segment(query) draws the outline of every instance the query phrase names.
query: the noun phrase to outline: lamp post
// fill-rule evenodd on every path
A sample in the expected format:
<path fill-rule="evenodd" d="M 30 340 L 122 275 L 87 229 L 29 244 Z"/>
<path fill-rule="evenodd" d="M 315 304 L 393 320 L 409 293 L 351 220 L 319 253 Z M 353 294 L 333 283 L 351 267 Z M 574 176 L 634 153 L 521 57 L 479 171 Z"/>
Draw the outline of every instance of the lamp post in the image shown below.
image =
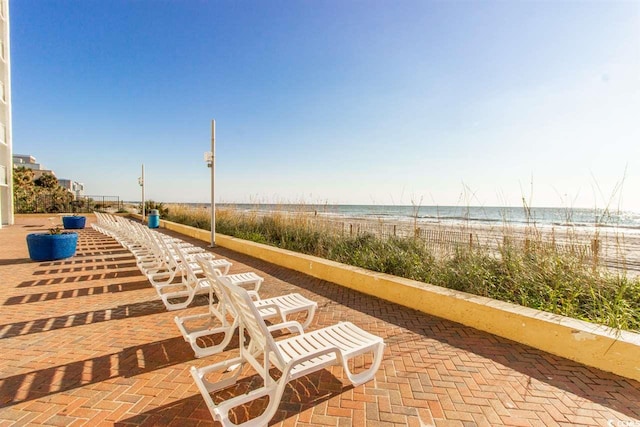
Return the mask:
<path fill-rule="evenodd" d="M 145 219 L 145 200 L 144 179 L 144 164 L 142 164 L 141 177 L 138 178 L 138 182 L 141 187 L 142 210 L 142 221 L 144 225 Z"/>
<path fill-rule="evenodd" d="M 211 228 L 210 247 L 216 247 L 215 240 L 215 120 L 212 120 L 211 125 L 211 151 L 204 153 L 204 158 L 207 165 L 211 170 Z"/>

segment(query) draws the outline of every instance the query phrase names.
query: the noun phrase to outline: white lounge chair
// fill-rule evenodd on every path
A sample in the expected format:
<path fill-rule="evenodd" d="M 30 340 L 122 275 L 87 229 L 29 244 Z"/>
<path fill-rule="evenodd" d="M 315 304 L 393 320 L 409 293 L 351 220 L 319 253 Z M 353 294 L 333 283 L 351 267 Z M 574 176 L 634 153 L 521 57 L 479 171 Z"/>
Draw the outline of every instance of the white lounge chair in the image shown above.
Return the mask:
<path fill-rule="evenodd" d="M 210 295 L 209 312 L 207 313 L 176 317 L 174 319 L 185 340 L 191 345 L 196 357 L 206 357 L 223 351 L 231 340 L 238 325 L 238 316 L 229 301 L 224 289 L 218 282 L 218 277 L 223 275 L 217 266 L 208 259 L 196 257 L 197 262 L 201 267 L 213 292 Z M 258 308 L 260 316 L 264 319 L 277 320 L 283 322 L 287 321 L 287 316 L 296 313 L 306 312 L 306 317 L 302 327 L 306 328 L 312 320 L 318 304 L 297 293 L 293 293 L 281 296 L 261 300 L 257 291 L 264 279 L 254 272 L 229 275 L 224 276 L 227 280 L 236 286 L 248 288 L 248 293 Z M 218 344 L 204 345 L 211 340 L 202 340 L 202 338 L 210 335 L 212 339 L 222 333 L 222 339 Z M 196 323 L 197 327 L 188 327 L 189 323 Z M 217 300 L 214 302 L 214 294 Z"/>
<path fill-rule="evenodd" d="M 175 278 L 185 274 L 185 270 L 182 263 L 186 261 L 199 274 L 199 268 L 195 263 L 194 255 L 203 256 L 213 260 L 214 255 L 199 248 L 179 240 L 174 240 L 158 233 L 154 233 L 157 238 L 150 239 L 149 246 L 154 254 L 137 263 L 138 267 L 147 277 L 151 284 L 158 289 L 171 284 Z M 230 268 L 231 263 L 225 260 L 216 260 L 218 267 L 226 271 Z"/>
<path fill-rule="evenodd" d="M 191 367 L 191 373 L 214 419 L 223 425 L 260 426 L 266 425 L 275 414 L 287 383 L 301 377 L 333 365 L 342 365 L 349 380 L 355 385 L 359 385 L 372 379 L 380 366 L 384 349 L 384 343 L 382 339 L 363 330 L 349 322 L 341 322 L 335 325 L 311 332 L 305 333 L 299 323 L 293 321 L 267 326 L 246 290 L 234 285 L 224 277 L 219 277 L 219 281 L 228 293 L 229 300 L 240 318 L 240 356 L 202 368 Z M 210 393 L 235 384 L 243 366 L 247 361 L 263 379 L 263 385 L 254 390 L 215 404 Z M 262 414 L 240 424 L 234 424 L 229 418 L 229 410 L 268 395 L 268 404 Z M 373 353 L 373 361 L 369 368 L 357 374 L 353 374 L 348 365 L 349 359 L 365 353 Z M 299 335 L 276 342 L 271 334 L 272 331 L 285 328 L 298 331 Z M 213 372 L 234 371 L 229 377 L 215 382 L 209 381 L 206 377 Z M 278 380 L 271 377 L 270 370 L 273 366 L 282 372 Z M 245 332 L 250 336 L 250 342 L 245 344 Z"/>
<path fill-rule="evenodd" d="M 166 256 L 175 263 L 175 270 L 179 273 L 180 281 L 175 283 L 157 284 L 149 278 L 163 302 L 168 311 L 186 308 L 194 299 L 196 295 L 201 294 L 209 293 L 211 288 L 207 279 L 191 254 L 185 254 L 178 245 L 171 242 L 168 246 L 171 252 Z M 230 261 L 213 259 L 208 258 L 216 267 L 223 270 L 226 275 L 231 265 Z M 206 256 L 206 254 L 201 254 L 201 256 Z"/>

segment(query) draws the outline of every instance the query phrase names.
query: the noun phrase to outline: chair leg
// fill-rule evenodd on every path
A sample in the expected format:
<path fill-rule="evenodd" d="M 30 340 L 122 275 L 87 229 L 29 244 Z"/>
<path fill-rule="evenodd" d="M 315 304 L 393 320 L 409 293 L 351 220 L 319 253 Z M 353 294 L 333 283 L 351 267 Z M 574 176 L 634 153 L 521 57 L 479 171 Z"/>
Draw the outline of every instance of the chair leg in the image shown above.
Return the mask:
<path fill-rule="evenodd" d="M 374 358 L 371 366 L 366 370 L 358 374 L 353 374 L 348 366 L 348 359 L 343 358 L 342 362 L 343 368 L 349 380 L 353 385 L 357 386 L 369 381 L 374 377 L 376 373 L 379 368 L 382 361 L 384 350 L 384 344 L 380 343 L 371 348 L 371 350 L 374 354 L 373 356 Z"/>
<path fill-rule="evenodd" d="M 214 419 L 218 421 L 224 426 L 245 427 L 262 426 L 266 426 L 275 414 L 279 406 L 287 382 L 284 376 L 277 382 L 273 382 L 268 386 L 264 386 L 245 394 L 240 395 L 217 404 L 213 403 L 211 396 L 207 393 L 205 400 Z M 229 419 L 229 412 L 235 408 L 265 396 L 268 396 L 269 401 L 263 413 L 258 416 L 244 422 L 237 424 L 233 422 Z M 192 367 L 192 369 L 192 375 L 194 372 Z"/>
<path fill-rule="evenodd" d="M 197 284 L 193 285 L 184 279 L 180 282 L 174 283 L 163 286 L 156 286 L 156 290 L 163 302 L 167 310 L 171 311 L 185 308 L 191 304 L 197 293 Z M 169 299 L 175 299 L 178 298 L 186 298 L 186 300 L 175 303 L 169 302 Z M 182 288 L 184 290 L 172 291 L 164 290 L 172 287 Z"/>
<path fill-rule="evenodd" d="M 174 320 L 184 338 L 191 346 L 197 358 L 201 358 L 222 352 L 228 345 L 232 338 L 237 327 L 237 320 L 230 325 L 225 321 L 222 326 L 216 327 L 210 326 L 215 317 L 209 313 L 203 314 L 180 317 L 176 316 Z M 218 335 L 223 334 L 225 335 L 220 343 L 210 346 L 200 346 L 198 343 L 198 338 L 213 335 Z M 189 331 L 185 325 L 186 321 L 205 319 L 210 320 L 210 324 L 200 329 Z"/>
<path fill-rule="evenodd" d="M 171 283 L 175 277 L 176 273 L 176 270 L 169 270 L 171 271 L 159 272 L 147 273 L 148 280 L 156 287 L 166 285 Z M 157 280 L 160 278 L 166 278 L 166 280 Z"/>
<path fill-rule="evenodd" d="M 200 368 L 199 369 L 193 366 L 191 367 L 190 371 L 197 385 L 206 401 L 211 400 L 209 393 L 222 389 L 231 385 L 235 384 L 245 362 L 244 358 L 240 357 L 235 357 L 218 363 Z M 233 375 L 229 378 L 216 382 L 209 382 L 205 377 L 208 373 L 218 371 L 225 371 L 229 368 L 233 368 L 235 367 Z"/>
<path fill-rule="evenodd" d="M 183 309 L 189 306 L 193 300 L 195 296 L 195 292 L 187 291 L 180 291 L 171 293 L 161 294 L 160 296 L 165 306 L 168 311 L 172 311 L 176 310 Z M 181 298 L 186 296 L 187 300 L 177 303 L 169 302 L 169 299 Z"/>
<path fill-rule="evenodd" d="M 304 323 L 302 325 L 303 329 L 307 330 L 306 329 L 309 325 L 313 319 L 316 310 L 316 306 L 315 305 L 311 307 L 310 308 L 307 312 L 307 316 Z"/>

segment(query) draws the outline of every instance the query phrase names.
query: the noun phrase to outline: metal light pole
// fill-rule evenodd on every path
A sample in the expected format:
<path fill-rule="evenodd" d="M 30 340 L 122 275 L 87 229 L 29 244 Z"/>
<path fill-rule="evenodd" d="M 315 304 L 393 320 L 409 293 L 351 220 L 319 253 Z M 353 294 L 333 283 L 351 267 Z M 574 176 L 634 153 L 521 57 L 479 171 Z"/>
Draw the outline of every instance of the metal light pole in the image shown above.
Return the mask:
<path fill-rule="evenodd" d="M 215 171 L 215 120 L 212 120 L 211 125 L 211 152 L 204 152 L 205 161 L 207 162 L 207 166 L 211 169 L 211 239 L 210 247 L 216 247 L 215 238 Z"/>
<path fill-rule="evenodd" d="M 138 182 L 141 187 L 142 210 L 142 221 L 144 225 L 145 219 L 145 200 L 144 179 L 144 164 L 142 164 L 141 177 L 138 178 Z"/>

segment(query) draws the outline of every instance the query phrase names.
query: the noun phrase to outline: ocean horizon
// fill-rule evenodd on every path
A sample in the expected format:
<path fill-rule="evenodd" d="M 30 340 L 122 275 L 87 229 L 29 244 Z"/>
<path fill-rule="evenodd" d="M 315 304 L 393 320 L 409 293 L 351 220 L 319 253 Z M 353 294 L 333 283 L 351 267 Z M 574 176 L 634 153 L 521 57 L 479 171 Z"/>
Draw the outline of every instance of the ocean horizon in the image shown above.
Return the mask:
<path fill-rule="evenodd" d="M 619 228 L 627 231 L 640 230 L 640 212 L 593 208 L 534 207 L 529 208 L 508 206 L 432 206 L 386 205 L 328 204 L 299 204 L 285 203 L 281 204 L 239 203 L 217 203 L 216 208 L 230 208 L 242 211 L 302 213 L 338 218 L 363 219 L 378 219 L 391 222 L 398 221 L 402 222 L 413 221 L 425 223 L 457 224 L 461 223 L 493 225 L 503 224 L 516 225 L 533 225 L 547 227 L 596 227 Z M 210 203 L 174 203 L 176 204 L 209 208 Z"/>

